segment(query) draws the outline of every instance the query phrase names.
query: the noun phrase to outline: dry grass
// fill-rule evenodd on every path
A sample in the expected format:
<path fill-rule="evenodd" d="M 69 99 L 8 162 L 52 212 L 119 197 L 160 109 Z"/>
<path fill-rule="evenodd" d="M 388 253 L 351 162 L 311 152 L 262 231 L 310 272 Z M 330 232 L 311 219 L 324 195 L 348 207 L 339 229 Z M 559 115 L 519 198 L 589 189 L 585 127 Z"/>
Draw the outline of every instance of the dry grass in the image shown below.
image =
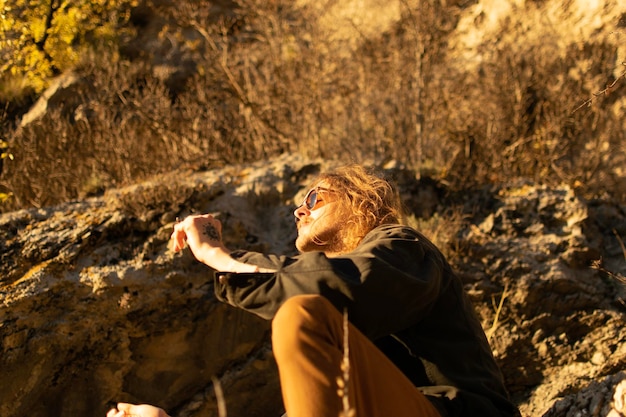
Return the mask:
<path fill-rule="evenodd" d="M 446 258 L 452 259 L 462 250 L 459 246 L 461 243 L 457 236 L 458 231 L 462 229 L 463 224 L 467 222 L 466 216 L 461 210 L 457 208 L 441 214 L 436 213 L 426 219 L 413 216 L 409 216 L 406 221 L 408 225 L 419 231 L 430 240 L 440 249 Z"/>
<path fill-rule="evenodd" d="M 352 20 L 350 47 L 323 21 L 320 9 L 282 1 L 238 0 L 228 14 L 217 14 L 188 0 L 170 4 L 163 0 L 140 10 L 132 21 L 138 37 L 116 50 L 109 48 L 93 52 L 74 70 L 81 78 L 45 116 L 20 129 L 16 119 L 3 118 L 0 133 L 14 159 L 5 159 L 0 184 L 0 194 L 13 193 L 0 210 L 45 206 L 91 195 L 162 172 L 188 167 L 197 169 L 258 160 L 286 152 L 380 164 L 395 158 L 419 174 L 427 173 L 457 189 L 484 182 L 506 182 L 520 176 L 547 183 L 568 183 L 587 195 L 626 196 L 623 167 L 626 162 L 626 139 L 617 103 L 624 91 L 623 77 L 612 78 L 619 44 L 613 39 L 574 42 L 554 54 L 554 45 L 538 37 L 536 41 L 513 42 L 517 21 L 503 39 L 505 46 L 485 52 L 480 68 L 468 69 L 446 53 L 463 10 L 446 2 L 401 2 L 394 25 L 385 24 L 383 32 L 364 31 Z M 608 85 L 606 93 L 574 112 L 579 104 Z M 159 56 L 141 48 L 148 43 L 160 45 Z M 146 22 L 158 22 L 163 26 L 148 32 Z"/>
<path fill-rule="evenodd" d="M 486 332 L 487 340 L 490 341 L 497 330 L 500 323 L 500 316 L 504 303 L 504 302 L 509 294 L 508 291 L 508 286 L 505 285 L 499 301 L 498 305 L 494 307 L 495 313 L 494 318 L 491 326 Z"/>
<path fill-rule="evenodd" d="M 227 410 L 225 398 L 221 384 L 220 380 L 216 376 L 212 377 L 213 386 L 215 393 L 218 411 L 218 417 L 227 417 Z"/>

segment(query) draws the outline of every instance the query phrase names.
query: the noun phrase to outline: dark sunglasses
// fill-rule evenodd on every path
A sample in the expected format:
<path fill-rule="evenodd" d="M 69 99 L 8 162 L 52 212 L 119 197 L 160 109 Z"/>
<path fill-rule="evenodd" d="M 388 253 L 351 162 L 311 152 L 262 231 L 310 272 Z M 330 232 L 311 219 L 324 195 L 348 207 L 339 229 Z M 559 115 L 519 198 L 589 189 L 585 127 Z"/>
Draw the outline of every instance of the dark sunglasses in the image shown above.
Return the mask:
<path fill-rule="evenodd" d="M 316 206 L 318 202 L 318 191 L 322 190 L 323 191 L 331 191 L 325 188 L 317 187 L 308 191 L 303 201 L 298 207 L 299 208 L 303 206 L 304 206 L 309 210 L 313 210 Z"/>

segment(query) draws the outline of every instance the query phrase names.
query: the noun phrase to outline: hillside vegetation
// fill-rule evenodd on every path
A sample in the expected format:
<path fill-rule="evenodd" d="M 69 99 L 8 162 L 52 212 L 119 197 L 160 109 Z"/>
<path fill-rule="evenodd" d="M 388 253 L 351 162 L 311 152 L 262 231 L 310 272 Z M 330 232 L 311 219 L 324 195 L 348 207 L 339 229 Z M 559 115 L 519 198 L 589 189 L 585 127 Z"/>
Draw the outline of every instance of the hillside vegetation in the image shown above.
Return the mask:
<path fill-rule="evenodd" d="M 14 67 L 4 66 L 0 86 L 2 169 L 0 179 L 1 211 L 47 206 L 95 194 L 157 174 L 183 168 L 204 169 L 254 161 L 285 153 L 379 164 L 394 161 L 458 190 L 488 183 L 505 183 L 520 179 L 573 186 L 581 196 L 623 199 L 626 194 L 625 71 L 626 7 L 616 0 L 603 2 L 509 1 L 425 1 L 305 2 L 245 0 L 207 2 L 154 0 L 67 3 L 41 0 L 35 1 L 50 19 L 38 22 L 39 33 L 27 33 L 35 16 L 4 4 L 2 56 Z M 34 74 L 45 58 L 52 72 Z M 42 85 L 56 85 L 54 92 L 40 93 Z M 71 60 L 67 57 L 68 45 L 76 47 Z"/>
<path fill-rule="evenodd" d="M 481 320 L 514 402 L 526 417 L 626 416 L 626 117 L 626 3 L 622 0 L 350 0 L 339 1 L 223 0 L 212 2 L 189 0 L 0 0 L 0 370 L 0 416 L 5 417 L 103 416 L 115 401 L 156 403 L 178 417 L 219 417 L 218 380 L 230 415 L 252 417 L 280 416 L 283 409 L 267 321 L 216 301 L 210 271 L 187 251 L 173 253 L 168 243 L 175 220 L 197 212 L 215 213 L 222 222 L 226 246 L 273 253 L 294 253 L 293 210 L 318 174 L 350 161 L 377 167 L 396 183 L 407 210 L 407 221 L 439 245 L 460 276 Z"/>

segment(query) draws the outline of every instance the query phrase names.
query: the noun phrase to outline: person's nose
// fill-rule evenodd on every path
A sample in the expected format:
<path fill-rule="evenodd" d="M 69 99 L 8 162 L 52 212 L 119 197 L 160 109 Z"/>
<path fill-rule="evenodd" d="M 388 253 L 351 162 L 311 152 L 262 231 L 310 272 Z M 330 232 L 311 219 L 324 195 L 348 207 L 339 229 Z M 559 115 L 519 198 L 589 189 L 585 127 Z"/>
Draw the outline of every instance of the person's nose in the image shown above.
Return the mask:
<path fill-rule="evenodd" d="M 296 223 L 297 222 L 303 217 L 305 216 L 310 212 L 304 204 L 302 204 L 294 210 L 294 215 L 296 219 Z"/>

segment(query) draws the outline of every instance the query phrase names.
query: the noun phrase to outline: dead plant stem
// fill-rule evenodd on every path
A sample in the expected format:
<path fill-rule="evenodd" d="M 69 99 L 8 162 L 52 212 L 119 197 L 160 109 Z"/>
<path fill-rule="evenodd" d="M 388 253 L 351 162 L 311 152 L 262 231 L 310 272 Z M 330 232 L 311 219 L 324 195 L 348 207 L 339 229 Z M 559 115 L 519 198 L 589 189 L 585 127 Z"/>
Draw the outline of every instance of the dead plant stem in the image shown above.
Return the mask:
<path fill-rule="evenodd" d="M 220 381 L 217 377 L 213 376 L 212 378 L 213 386 L 215 392 L 218 411 L 218 417 L 227 417 L 227 412 L 225 400 L 223 391 L 221 385 Z"/>
<path fill-rule="evenodd" d="M 342 400 L 342 410 L 339 415 L 341 417 L 355 417 L 355 410 L 350 408 L 349 397 L 350 364 L 349 357 L 349 340 L 348 315 L 346 310 L 344 310 L 343 317 L 343 329 L 344 333 L 343 348 L 343 356 L 341 366 L 342 376 L 337 378 L 338 390 L 338 394 Z"/>
<path fill-rule="evenodd" d="M 495 316 L 491 327 L 487 333 L 487 340 L 490 341 L 493 335 L 497 329 L 499 324 L 499 319 L 502 309 L 504 302 L 508 295 L 508 283 L 504 288 L 498 305 L 496 309 Z"/>

